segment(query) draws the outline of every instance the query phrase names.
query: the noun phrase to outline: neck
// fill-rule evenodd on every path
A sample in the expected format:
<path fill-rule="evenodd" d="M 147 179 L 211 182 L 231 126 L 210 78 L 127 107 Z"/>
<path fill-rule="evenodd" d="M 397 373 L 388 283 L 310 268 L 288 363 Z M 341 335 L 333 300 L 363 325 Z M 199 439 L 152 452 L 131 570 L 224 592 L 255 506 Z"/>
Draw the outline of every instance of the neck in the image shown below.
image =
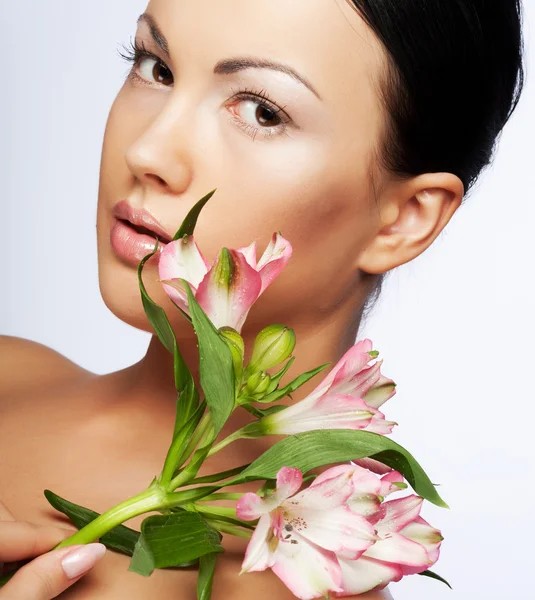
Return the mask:
<path fill-rule="evenodd" d="M 304 319 L 302 315 L 294 322 L 287 323 L 296 333 L 295 361 L 281 383 L 283 385 L 302 373 L 329 362 L 333 366 L 346 351 L 354 344 L 360 322 L 360 315 L 354 316 L 355 298 L 322 319 Z M 128 394 L 128 406 L 131 411 L 135 406 L 145 415 L 151 414 L 151 419 L 170 424 L 174 422 L 176 399 L 173 374 L 173 357 L 154 335 L 143 359 L 123 372 L 124 380 Z M 217 456 L 218 467 L 225 468 L 225 463 L 241 464 L 258 456 L 276 441 L 272 438 L 262 438 L 257 440 L 243 440 L 231 445 Z M 198 353 L 195 337 L 178 339 L 180 351 L 195 380 L 199 386 Z M 220 434 L 225 437 L 251 421 L 251 415 L 244 410 L 236 410 Z M 285 398 L 282 403 L 289 404 L 300 400 L 313 390 L 328 372 L 328 368 L 303 386 L 290 398 Z M 242 332 L 245 344 L 247 361 L 250 354 L 256 334 L 265 326 L 250 320 Z"/>

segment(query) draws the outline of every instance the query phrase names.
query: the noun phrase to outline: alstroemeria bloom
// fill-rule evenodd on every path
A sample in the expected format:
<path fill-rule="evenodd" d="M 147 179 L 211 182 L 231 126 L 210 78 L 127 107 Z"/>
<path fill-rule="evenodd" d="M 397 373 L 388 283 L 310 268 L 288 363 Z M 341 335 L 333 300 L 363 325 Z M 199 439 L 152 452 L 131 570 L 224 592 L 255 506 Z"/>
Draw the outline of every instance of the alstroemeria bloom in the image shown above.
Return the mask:
<path fill-rule="evenodd" d="M 303 400 L 281 411 L 268 416 L 259 421 L 259 426 L 264 434 L 280 434 L 289 435 L 317 429 L 361 429 L 381 434 L 390 434 L 396 423 L 385 420 L 384 414 L 377 409 L 395 394 L 395 385 L 393 381 L 383 376 L 380 371 L 382 361 L 378 361 L 370 367 L 368 363 L 374 359 L 370 353 L 372 349 L 372 342 L 367 339 L 359 342 L 349 349 L 319 385 Z"/>
<path fill-rule="evenodd" d="M 330 591 L 343 592 L 342 581 L 342 572 L 337 556 L 355 560 L 375 542 L 376 536 L 373 526 L 366 518 L 347 507 L 347 499 L 355 492 L 351 478 L 343 475 L 330 478 L 326 474 L 321 481 L 297 493 L 302 484 L 302 473 L 297 469 L 284 467 L 278 472 L 276 492 L 264 499 L 253 493 L 247 493 L 237 502 L 237 517 L 244 520 L 260 519 L 247 548 L 241 572 L 260 571 L 270 567 L 275 573 L 297 597 L 306 600 L 324 596 Z"/>
<path fill-rule="evenodd" d="M 178 307 L 189 314 L 187 296 L 182 280 L 188 282 L 197 301 L 217 328 L 228 326 L 240 331 L 253 304 L 286 265 L 292 253 L 292 248 L 289 242 L 276 232 L 260 260 L 256 261 L 256 243 L 240 249 L 223 249 L 211 267 L 199 249 L 192 236 L 186 236 L 176 241 L 168 243 L 161 254 L 159 261 L 159 277 L 167 294 Z"/>
<path fill-rule="evenodd" d="M 373 523 L 379 539 L 358 560 L 348 560 L 343 557 L 338 558 L 342 571 L 342 585 L 343 591 L 333 590 L 337 597 L 360 594 L 373 589 L 382 589 L 390 583 L 399 581 L 403 576 L 423 572 L 432 566 L 439 558 L 440 545 L 443 539 L 441 533 L 419 516 L 423 498 L 413 495 L 383 503 L 374 515 L 369 515 L 368 519 Z M 358 503 L 352 503 L 350 498 L 348 503 L 354 511 L 359 509 Z"/>

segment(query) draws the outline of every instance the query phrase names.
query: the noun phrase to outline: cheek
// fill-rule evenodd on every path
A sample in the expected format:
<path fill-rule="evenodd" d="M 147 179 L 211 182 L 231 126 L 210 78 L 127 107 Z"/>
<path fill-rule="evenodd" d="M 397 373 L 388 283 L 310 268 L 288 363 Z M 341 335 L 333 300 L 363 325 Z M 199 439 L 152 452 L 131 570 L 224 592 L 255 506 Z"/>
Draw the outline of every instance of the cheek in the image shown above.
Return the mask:
<path fill-rule="evenodd" d="M 352 153 L 309 139 L 300 143 L 295 140 L 282 141 L 249 142 L 249 152 L 229 154 L 223 163 L 225 176 L 218 188 L 212 206 L 208 205 L 200 219 L 196 236 L 201 247 L 211 250 L 210 260 L 221 245 L 240 247 L 256 239 L 260 256 L 274 231 L 280 231 L 292 244 L 294 252 L 287 268 L 263 296 L 254 310 L 259 320 L 271 322 L 285 318 L 284 314 L 307 313 L 311 315 L 327 311 L 338 304 L 355 280 L 355 261 L 368 236 L 372 221 L 366 169 L 366 154 L 364 148 L 352 148 Z"/>
<path fill-rule="evenodd" d="M 185 193 L 192 202 L 217 186 L 217 192 L 201 213 L 196 230 L 196 239 L 205 256 L 212 262 L 221 246 L 239 248 L 256 239 L 259 257 L 275 231 L 280 231 L 292 244 L 294 252 L 287 268 L 256 304 L 254 311 L 260 321 L 290 320 L 291 314 L 324 312 L 337 304 L 355 278 L 354 263 L 370 228 L 371 219 L 366 168 L 366 148 L 344 146 L 328 138 L 281 138 L 256 142 L 239 131 L 225 130 L 225 135 L 212 137 L 213 142 L 196 156 L 194 184 Z M 152 114 L 158 107 L 133 108 L 127 94 L 120 92 L 108 117 L 102 153 L 98 218 L 99 276 L 102 296 L 106 304 L 116 316 L 136 327 L 148 329 L 140 298 L 135 269 L 120 262 L 109 245 L 110 211 L 114 203 L 135 193 L 144 193 L 125 163 L 125 153 L 144 131 L 139 115 Z M 173 310 L 157 280 L 157 269 L 149 264 L 145 270 L 147 290 L 158 303 Z M 154 195 L 153 199 L 166 217 L 175 209 L 167 200 Z M 184 215 L 177 215 L 167 222 L 179 222 Z"/>

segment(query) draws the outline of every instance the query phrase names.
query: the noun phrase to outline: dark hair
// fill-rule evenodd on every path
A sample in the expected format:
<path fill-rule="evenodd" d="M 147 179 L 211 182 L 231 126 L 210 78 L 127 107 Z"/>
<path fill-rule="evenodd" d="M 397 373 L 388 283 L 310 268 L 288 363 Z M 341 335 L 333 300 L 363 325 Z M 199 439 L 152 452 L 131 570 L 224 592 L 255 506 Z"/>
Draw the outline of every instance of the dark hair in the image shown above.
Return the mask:
<path fill-rule="evenodd" d="M 458 176 L 465 186 L 465 197 L 485 167 L 491 163 L 498 137 L 517 105 L 524 85 L 522 18 L 521 0 L 349 0 L 383 44 L 388 58 L 387 70 L 380 87 L 381 98 L 388 117 L 381 146 L 377 153 L 383 167 L 403 178 L 430 172 L 449 172 Z M 385 277 L 381 275 L 365 304 L 364 313 L 368 313 L 377 300 Z"/>

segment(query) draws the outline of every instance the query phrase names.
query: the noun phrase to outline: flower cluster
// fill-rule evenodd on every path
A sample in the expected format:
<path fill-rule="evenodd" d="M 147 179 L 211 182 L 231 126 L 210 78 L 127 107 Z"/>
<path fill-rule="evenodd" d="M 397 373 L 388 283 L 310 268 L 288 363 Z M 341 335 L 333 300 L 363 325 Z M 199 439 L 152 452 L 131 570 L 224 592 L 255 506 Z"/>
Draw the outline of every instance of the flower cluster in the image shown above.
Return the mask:
<path fill-rule="evenodd" d="M 381 374 L 382 360 L 368 365 L 377 355 L 372 349 L 372 340 L 365 339 L 352 346 L 323 380 L 307 397 L 282 411 L 270 415 L 258 422 L 262 434 L 282 434 L 289 435 L 311 430 L 326 429 L 354 429 L 371 431 L 380 434 L 389 434 L 397 423 L 385 420 L 385 415 L 378 409 L 395 394 L 395 383 Z"/>
<path fill-rule="evenodd" d="M 287 264 L 293 247 L 277 232 L 258 261 L 255 243 L 239 249 L 222 248 L 211 265 L 202 254 L 193 237 L 197 218 L 213 191 L 195 204 L 159 257 L 159 278 L 166 293 L 194 329 L 199 352 L 198 379 L 185 361 L 167 313 L 147 295 L 142 276 L 144 265 L 157 251 L 157 246 L 138 265 L 138 279 L 145 313 L 159 340 L 173 357 L 177 410 L 171 443 L 161 471 L 148 488 L 97 516 L 93 511 L 69 502 L 48 490 L 44 493 L 53 507 L 69 515 L 80 529 L 55 548 L 103 539 L 108 547 L 132 557 L 129 570 L 148 577 L 155 569 L 199 564 L 198 599 L 210 600 L 217 558 L 223 550 L 222 533 L 250 538 L 241 572 L 271 569 L 299 599 L 306 600 L 328 595 L 345 596 L 364 593 L 417 572 L 441 580 L 427 568 L 437 562 L 442 535 L 419 516 L 423 500 L 447 507 L 423 469 L 409 452 L 388 437 L 396 423 L 388 420 L 380 409 L 396 392 L 396 384 L 381 373 L 382 363 L 369 338 L 358 342 L 346 352 L 310 394 L 288 406 L 277 402 L 289 397 L 329 365 L 325 364 L 285 381 L 295 359 L 296 333 L 285 324 L 269 324 L 257 333 L 250 349 L 241 332 L 251 307 Z M 283 436 L 248 464 L 207 475 L 201 471 L 204 461 L 237 440 L 270 435 Z M 228 431 L 229 419 L 236 410 L 249 412 L 247 424 L 235 431 Z M 118 526 L 134 516 L 156 512 L 143 520 L 140 533 Z M 252 481 L 264 481 L 258 494 L 225 490 Z M 410 482 L 415 494 L 385 501 L 390 494 L 407 488 L 403 476 Z M 222 500 L 236 500 L 236 506 L 211 505 Z M 317 468 L 328 469 L 314 479 Z M 313 483 L 301 490 L 304 479 Z M 0 588 L 11 575 L 0 579 Z"/>
<path fill-rule="evenodd" d="M 159 276 L 165 290 L 173 302 L 189 315 L 188 299 L 182 280 L 188 281 L 196 300 L 217 328 L 226 326 L 240 331 L 252 306 L 260 296 L 286 265 L 292 253 L 292 248 L 289 242 L 276 232 L 259 261 L 256 257 L 256 242 L 239 249 L 222 249 L 212 266 L 199 249 L 192 236 L 187 236 L 166 245 L 159 259 Z"/>
<path fill-rule="evenodd" d="M 298 598 L 305 600 L 322 597 L 330 593 L 339 596 L 360 594 L 375 588 L 381 589 L 391 582 L 398 581 L 405 575 L 423 572 L 438 560 L 442 535 L 419 516 L 423 498 L 413 495 L 383 503 L 386 496 L 405 487 L 402 475 L 394 470 L 381 477 L 355 464 L 330 468 L 314 480 L 309 487 L 299 492 L 303 479 L 300 470 L 284 467 L 278 472 L 276 491 L 264 498 L 252 493 L 245 494 L 237 503 L 237 516 L 244 520 L 260 519 L 243 559 L 242 572 L 261 571 L 270 568 Z"/>

